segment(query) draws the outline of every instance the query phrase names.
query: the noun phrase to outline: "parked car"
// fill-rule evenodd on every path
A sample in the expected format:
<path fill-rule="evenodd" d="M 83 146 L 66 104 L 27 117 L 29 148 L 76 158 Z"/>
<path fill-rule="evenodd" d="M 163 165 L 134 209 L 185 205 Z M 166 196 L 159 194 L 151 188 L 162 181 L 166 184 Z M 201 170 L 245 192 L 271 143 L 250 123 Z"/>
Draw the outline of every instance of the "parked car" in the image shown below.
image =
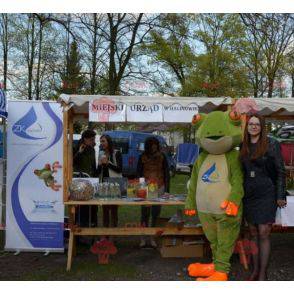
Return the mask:
<path fill-rule="evenodd" d="M 165 153 L 168 163 L 171 176 L 175 176 L 175 170 L 176 166 L 172 151 L 172 148 L 168 146 L 165 140 L 162 136 L 151 134 L 153 133 L 148 133 L 132 131 L 126 131 L 121 130 L 117 131 L 107 131 L 102 134 L 108 134 L 112 138 L 114 145 L 115 149 L 119 150 L 122 154 L 123 168 L 123 175 L 129 177 L 136 177 L 136 170 L 139 157 L 144 151 L 144 143 L 147 138 L 152 136 L 156 137 L 159 141 L 161 148 L 161 150 Z"/>
<path fill-rule="evenodd" d="M 282 127 L 277 131 L 276 136 L 281 139 L 290 139 L 294 140 L 294 125 L 287 125 Z"/>
<path fill-rule="evenodd" d="M 199 154 L 199 147 L 197 144 L 189 143 L 182 143 L 177 146 L 176 153 L 176 172 L 190 174 L 195 161 L 197 158 Z"/>

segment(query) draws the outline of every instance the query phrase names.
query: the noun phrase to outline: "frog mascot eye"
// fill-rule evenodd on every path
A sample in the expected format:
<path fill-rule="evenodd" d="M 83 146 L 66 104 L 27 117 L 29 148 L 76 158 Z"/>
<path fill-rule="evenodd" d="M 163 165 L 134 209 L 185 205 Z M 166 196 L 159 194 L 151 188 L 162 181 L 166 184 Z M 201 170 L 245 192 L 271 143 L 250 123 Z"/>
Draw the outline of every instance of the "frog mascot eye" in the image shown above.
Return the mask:
<path fill-rule="evenodd" d="M 241 114 L 238 112 L 234 110 L 230 111 L 229 114 L 230 122 L 234 124 L 235 125 L 240 125 L 241 123 Z"/>
<path fill-rule="evenodd" d="M 195 114 L 192 119 L 192 125 L 196 125 L 200 120 L 201 122 L 201 116 L 198 112 L 198 114 Z"/>
<path fill-rule="evenodd" d="M 205 119 L 207 115 L 202 113 L 198 113 L 194 115 L 193 114 L 192 122 L 192 126 L 196 127 L 196 129 L 199 128 Z"/>

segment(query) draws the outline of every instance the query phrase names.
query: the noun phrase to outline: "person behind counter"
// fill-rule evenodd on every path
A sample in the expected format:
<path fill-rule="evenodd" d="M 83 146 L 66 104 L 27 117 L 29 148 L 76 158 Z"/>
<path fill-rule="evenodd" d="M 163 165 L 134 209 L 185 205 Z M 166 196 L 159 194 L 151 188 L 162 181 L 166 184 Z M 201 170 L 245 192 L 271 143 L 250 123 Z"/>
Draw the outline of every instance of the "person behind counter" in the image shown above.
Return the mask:
<path fill-rule="evenodd" d="M 169 174 L 168 163 L 165 155 L 160 149 L 160 145 L 158 139 L 155 137 L 150 137 L 146 139 L 143 154 L 139 158 L 137 168 L 137 175 L 140 177 L 144 177 L 146 182 L 153 180 L 157 181 L 159 191 L 158 196 L 160 196 L 166 192 L 169 192 Z M 149 226 L 150 211 L 151 213 L 151 226 L 155 227 L 157 218 L 159 217 L 161 209 L 160 205 L 150 207 L 144 206 L 141 207 L 141 225 L 147 227 Z M 140 247 L 146 247 L 146 241 L 144 237 L 141 237 Z M 158 247 L 153 237 L 151 237 L 150 243 L 153 248 Z"/>
<path fill-rule="evenodd" d="M 278 141 L 267 137 L 264 118 L 259 115 L 255 114 L 250 116 L 245 128 L 243 144 L 242 143 L 240 155 L 244 170 L 244 189 L 245 195 L 243 199 L 244 211 L 244 217 L 248 224 L 252 242 L 258 250 L 256 254 L 252 254 L 253 260 L 253 270 L 248 280 L 266 280 L 267 276 L 266 272 L 270 256 L 270 236 L 272 225 L 275 221 L 277 207 L 286 207 L 285 178 L 285 170 L 280 148 Z"/>
<path fill-rule="evenodd" d="M 112 140 L 109 135 L 102 135 L 100 138 L 100 148 L 98 165 L 98 169 L 97 171 L 101 182 L 103 182 L 105 178 L 112 177 L 122 177 L 122 156 L 119 151 L 114 149 Z M 118 223 L 118 205 L 104 205 L 103 208 L 103 227 L 109 227 L 111 220 L 111 227 L 117 227 Z M 111 213 L 111 218 L 109 217 Z"/>
<path fill-rule="evenodd" d="M 86 129 L 82 134 L 81 138 L 78 143 L 73 152 L 73 166 L 74 172 L 81 173 L 85 173 L 91 177 L 96 177 L 97 175 L 95 154 L 95 150 L 94 148 L 96 144 L 95 139 L 96 134 L 94 130 Z M 77 222 L 83 227 L 98 227 L 98 215 L 97 217 L 98 210 L 97 206 L 80 205 L 77 215 Z"/>

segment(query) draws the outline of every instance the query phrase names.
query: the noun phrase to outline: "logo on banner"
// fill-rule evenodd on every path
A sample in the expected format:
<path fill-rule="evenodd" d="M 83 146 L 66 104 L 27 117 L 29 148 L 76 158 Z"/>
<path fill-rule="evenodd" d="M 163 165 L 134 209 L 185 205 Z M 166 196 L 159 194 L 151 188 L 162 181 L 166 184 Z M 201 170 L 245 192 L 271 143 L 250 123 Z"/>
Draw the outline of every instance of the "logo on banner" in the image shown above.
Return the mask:
<path fill-rule="evenodd" d="M 214 163 L 202 176 L 202 181 L 208 183 L 215 183 L 220 182 L 220 177 L 217 171 L 216 167 L 216 163 Z"/>
<path fill-rule="evenodd" d="M 115 102 L 113 100 L 106 97 L 102 97 L 102 98 L 94 100 L 91 105 L 91 111 L 98 114 L 98 121 L 103 122 L 109 122 L 109 117 L 114 114 L 118 111 L 122 111 L 123 109 L 123 104 L 115 104 Z"/>
<path fill-rule="evenodd" d="M 15 135 L 22 138 L 30 140 L 35 140 L 46 139 L 46 137 L 37 137 L 37 135 L 40 135 L 43 131 L 43 130 L 42 126 L 38 123 L 37 122 L 37 116 L 33 106 L 32 106 L 30 110 L 18 121 L 13 125 L 12 130 Z"/>

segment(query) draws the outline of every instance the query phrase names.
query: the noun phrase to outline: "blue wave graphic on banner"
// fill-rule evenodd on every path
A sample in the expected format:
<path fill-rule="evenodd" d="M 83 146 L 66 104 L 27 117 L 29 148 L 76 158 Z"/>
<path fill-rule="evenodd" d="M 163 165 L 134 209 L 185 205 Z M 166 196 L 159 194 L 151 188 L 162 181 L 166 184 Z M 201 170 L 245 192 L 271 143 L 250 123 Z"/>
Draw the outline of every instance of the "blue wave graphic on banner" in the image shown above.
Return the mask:
<path fill-rule="evenodd" d="M 5 92 L 1 87 L 0 89 L 0 116 L 5 117 L 3 118 L 7 118 L 8 114 L 6 110 L 6 97 Z"/>
<path fill-rule="evenodd" d="M 37 122 L 37 116 L 33 106 L 31 108 L 25 116 L 24 116 L 18 121 L 13 125 L 12 130 L 14 134 L 22 138 L 32 140 L 37 140 L 44 139 L 47 137 L 34 137 L 30 135 L 27 133 L 27 129 Z"/>
<path fill-rule="evenodd" d="M 57 143 L 60 139 L 62 135 L 62 122 L 59 118 L 53 111 L 47 101 L 41 104 L 49 116 L 54 122 L 56 127 L 56 131 L 55 136 L 51 144 L 47 147 L 36 154 L 24 165 L 19 173 L 16 178 L 12 186 L 11 197 L 12 204 L 12 208 L 14 215 L 19 227 L 27 239 L 33 247 L 38 248 L 63 248 L 63 223 L 57 222 L 31 222 L 28 220 L 23 212 L 19 199 L 19 182 L 21 177 L 30 163 L 34 160 L 37 156 L 46 151 Z M 48 237 L 50 231 L 51 238 L 42 238 L 41 234 L 42 230 L 44 232 L 43 236 L 47 235 Z"/>

